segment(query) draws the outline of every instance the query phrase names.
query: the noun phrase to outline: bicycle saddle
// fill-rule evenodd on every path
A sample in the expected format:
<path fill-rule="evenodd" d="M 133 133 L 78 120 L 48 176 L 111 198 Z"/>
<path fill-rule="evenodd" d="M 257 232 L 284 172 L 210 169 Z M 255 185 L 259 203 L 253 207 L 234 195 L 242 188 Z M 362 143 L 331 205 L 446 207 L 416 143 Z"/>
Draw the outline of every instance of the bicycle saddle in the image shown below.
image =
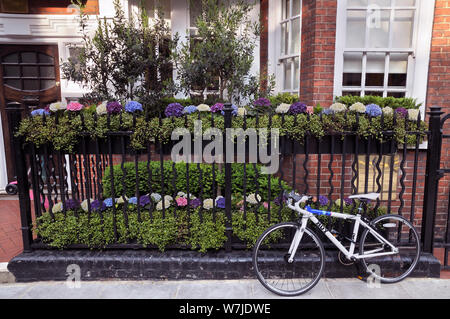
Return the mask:
<path fill-rule="evenodd" d="M 379 198 L 380 194 L 381 193 L 369 193 L 365 194 L 358 194 L 349 196 L 348 198 L 353 199 L 358 199 L 364 201 L 371 200 L 375 200 Z"/>

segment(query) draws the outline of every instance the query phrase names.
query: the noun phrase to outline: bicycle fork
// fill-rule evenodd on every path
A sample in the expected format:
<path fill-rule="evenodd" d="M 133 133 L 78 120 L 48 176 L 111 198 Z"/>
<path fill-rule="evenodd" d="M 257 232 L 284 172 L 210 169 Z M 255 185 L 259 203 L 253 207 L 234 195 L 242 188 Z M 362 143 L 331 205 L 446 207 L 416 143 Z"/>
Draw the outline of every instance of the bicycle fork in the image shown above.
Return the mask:
<path fill-rule="evenodd" d="M 301 223 L 297 229 L 293 239 L 290 246 L 288 254 L 289 254 L 288 263 L 293 263 L 295 255 L 296 252 L 299 244 L 305 231 L 309 217 L 302 217 L 302 219 Z"/>

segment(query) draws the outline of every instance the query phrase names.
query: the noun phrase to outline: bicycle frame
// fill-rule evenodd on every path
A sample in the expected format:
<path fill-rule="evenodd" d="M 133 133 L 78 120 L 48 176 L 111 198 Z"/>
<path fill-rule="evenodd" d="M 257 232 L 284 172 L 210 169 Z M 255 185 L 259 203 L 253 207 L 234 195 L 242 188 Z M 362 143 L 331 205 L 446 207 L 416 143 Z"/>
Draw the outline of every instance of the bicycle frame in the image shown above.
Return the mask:
<path fill-rule="evenodd" d="M 301 220 L 300 227 L 296 232 L 293 240 L 290 246 L 289 251 L 290 256 L 288 262 L 292 263 L 299 244 L 304 233 L 309 220 L 316 225 L 335 246 L 345 255 L 347 259 L 352 260 L 364 258 L 371 258 L 381 256 L 393 255 L 398 253 L 398 249 L 388 241 L 361 218 L 361 214 L 353 215 L 313 209 L 308 206 L 304 209 L 299 206 L 300 201 L 296 202 L 293 206 L 290 199 L 287 206 L 296 211 L 301 215 Z M 341 242 L 319 221 L 315 215 L 324 215 L 340 219 L 349 220 L 353 220 L 354 224 L 351 242 L 349 249 L 345 248 Z M 367 228 L 370 233 L 379 241 L 389 246 L 392 251 L 388 252 L 380 252 L 383 248 L 374 249 L 366 252 L 362 255 L 354 252 L 358 235 L 358 231 L 360 226 Z"/>

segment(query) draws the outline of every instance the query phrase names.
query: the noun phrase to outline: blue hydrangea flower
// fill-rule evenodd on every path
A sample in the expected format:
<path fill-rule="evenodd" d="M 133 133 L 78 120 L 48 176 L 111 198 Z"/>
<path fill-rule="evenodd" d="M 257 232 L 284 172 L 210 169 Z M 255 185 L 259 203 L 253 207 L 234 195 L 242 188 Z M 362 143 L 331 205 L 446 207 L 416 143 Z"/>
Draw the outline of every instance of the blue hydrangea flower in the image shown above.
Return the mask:
<path fill-rule="evenodd" d="M 132 197 L 127 201 L 131 204 L 137 205 L 137 197 Z"/>
<path fill-rule="evenodd" d="M 44 109 L 36 109 L 31 112 L 31 116 L 37 116 L 50 115 L 50 113 Z"/>
<path fill-rule="evenodd" d="M 183 113 L 187 114 L 191 114 L 196 112 L 198 111 L 196 106 L 194 105 L 189 105 L 184 108 Z"/>
<path fill-rule="evenodd" d="M 133 113 L 137 111 L 143 111 L 142 104 L 138 102 L 134 101 L 130 101 L 126 103 L 125 107 L 125 111 L 131 113 Z"/>
<path fill-rule="evenodd" d="M 333 112 L 331 109 L 327 108 L 322 110 L 322 114 L 326 115 L 330 115 L 334 113 Z"/>
<path fill-rule="evenodd" d="M 113 199 L 111 198 L 107 198 L 103 201 L 107 208 L 108 207 L 112 207 L 113 205 Z"/>
<path fill-rule="evenodd" d="M 382 109 L 376 104 L 370 104 L 366 106 L 366 114 L 372 117 L 376 117 L 381 116 L 382 112 Z"/>

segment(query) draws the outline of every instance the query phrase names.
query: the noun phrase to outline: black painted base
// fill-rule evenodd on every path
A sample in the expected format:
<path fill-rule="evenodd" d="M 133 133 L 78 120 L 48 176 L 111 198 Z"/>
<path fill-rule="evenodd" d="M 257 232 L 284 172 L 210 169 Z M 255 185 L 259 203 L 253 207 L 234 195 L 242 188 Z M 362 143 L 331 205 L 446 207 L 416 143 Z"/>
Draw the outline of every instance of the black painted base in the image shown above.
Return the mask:
<path fill-rule="evenodd" d="M 36 250 L 29 253 L 22 253 L 11 260 L 8 265 L 8 270 L 14 274 L 17 282 L 46 281 L 67 280 L 67 267 L 72 264 L 79 265 L 81 272 L 81 280 L 103 280 L 107 279 L 130 280 L 165 279 L 173 280 L 178 279 L 246 279 L 255 278 L 251 260 L 251 251 L 235 251 L 231 252 L 219 251 L 203 254 L 192 251 L 173 250 L 164 252 L 145 250 L 115 250 L 101 251 L 79 250 Z M 337 252 L 330 250 L 327 254 L 324 277 L 333 278 L 341 278 L 356 277 L 358 273 L 356 266 L 344 266 L 337 260 Z M 430 254 L 423 253 L 412 277 L 440 277 L 440 265 L 438 260 Z"/>

